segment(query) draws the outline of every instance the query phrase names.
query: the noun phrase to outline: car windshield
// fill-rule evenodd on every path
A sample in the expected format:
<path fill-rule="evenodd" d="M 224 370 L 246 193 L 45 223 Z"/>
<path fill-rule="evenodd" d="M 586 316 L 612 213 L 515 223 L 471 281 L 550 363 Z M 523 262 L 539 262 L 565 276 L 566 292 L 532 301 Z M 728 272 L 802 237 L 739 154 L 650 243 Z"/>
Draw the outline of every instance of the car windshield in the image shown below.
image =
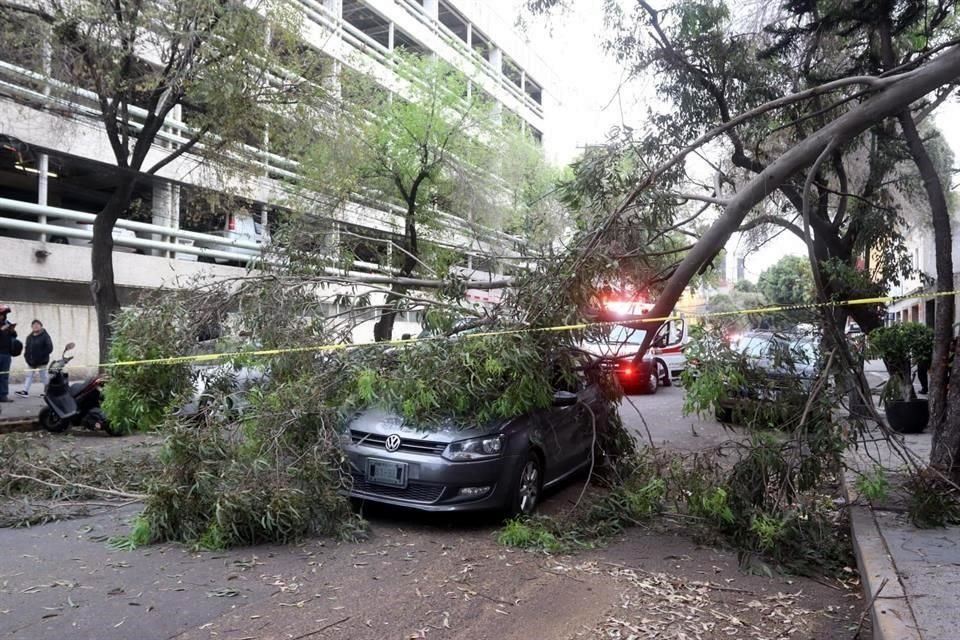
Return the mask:
<path fill-rule="evenodd" d="M 809 338 L 795 339 L 778 335 L 754 335 L 745 336 L 738 341 L 734 348 L 748 357 L 757 358 L 765 358 L 788 357 L 804 364 L 815 364 L 818 358 L 818 341 Z"/>
<path fill-rule="evenodd" d="M 622 325 L 615 325 L 611 330 L 609 336 L 609 341 L 613 343 L 642 344 L 646 331 L 640 329 L 636 329 Z"/>

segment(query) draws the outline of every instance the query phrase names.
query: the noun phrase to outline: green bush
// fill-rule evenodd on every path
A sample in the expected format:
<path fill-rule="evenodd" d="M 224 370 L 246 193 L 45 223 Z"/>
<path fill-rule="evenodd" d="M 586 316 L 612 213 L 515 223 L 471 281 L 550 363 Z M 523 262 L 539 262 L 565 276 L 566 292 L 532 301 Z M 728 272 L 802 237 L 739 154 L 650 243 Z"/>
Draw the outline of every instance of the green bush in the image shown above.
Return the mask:
<path fill-rule="evenodd" d="M 175 297 L 171 296 L 164 301 L 159 299 L 155 304 L 125 309 L 114 318 L 109 358 L 111 364 L 108 368 L 109 380 L 104 389 L 103 409 L 114 429 L 122 433 L 151 430 L 159 426 L 173 409 L 184 400 L 193 387 L 192 367 L 187 363 L 140 364 L 126 365 L 122 363 L 182 356 L 189 341 L 187 333 L 189 323 L 180 315 Z"/>

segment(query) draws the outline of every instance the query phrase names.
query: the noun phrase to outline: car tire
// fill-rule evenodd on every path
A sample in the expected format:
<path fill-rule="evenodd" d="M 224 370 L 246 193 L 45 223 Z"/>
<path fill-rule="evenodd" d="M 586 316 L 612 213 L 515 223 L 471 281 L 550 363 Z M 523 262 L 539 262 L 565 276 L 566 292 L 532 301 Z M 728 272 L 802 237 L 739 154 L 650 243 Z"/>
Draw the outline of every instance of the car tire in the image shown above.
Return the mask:
<path fill-rule="evenodd" d="M 534 513 L 539 503 L 543 485 L 543 463 L 537 453 L 531 450 L 524 461 L 520 466 L 513 488 L 509 510 L 511 516 L 528 516 Z"/>
<path fill-rule="evenodd" d="M 664 361 L 660 360 L 656 360 L 656 365 L 659 376 L 659 384 L 663 387 L 672 387 L 672 382 L 669 369 Z"/>
<path fill-rule="evenodd" d="M 652 395 L 656 394 L 659 387 L 659 378 L 658 369 L 655 365 L 649 372 L 646 384 L 642 385 L 640 391 L 643 394 L 648 395 Z"/>
<path fill-rule="evenodd" d="M 69 422 L 61 418 L 47 406 L 40 411 L 38 417 L 38 421 L 41 427 L 45 430 L 52 433 L 59 433 L 64 431 L 69 427 Z"/>

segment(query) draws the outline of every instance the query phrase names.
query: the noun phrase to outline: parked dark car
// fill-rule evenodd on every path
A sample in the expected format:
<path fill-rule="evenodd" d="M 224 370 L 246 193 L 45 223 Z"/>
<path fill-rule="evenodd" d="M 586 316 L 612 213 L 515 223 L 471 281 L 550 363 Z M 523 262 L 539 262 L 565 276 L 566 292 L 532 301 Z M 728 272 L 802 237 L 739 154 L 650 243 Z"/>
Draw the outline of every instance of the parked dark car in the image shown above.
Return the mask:
<path fill-rule="evenodd" d="M 465 429 L 452 424 L 438 430 L 428 430 L 380 409 L 368 409 L 355 417 L 342 437 L 352 478 L 349 495 L 354 498 L 429 511 L 463 511 L 500 510 L 515 514 L 528 514 L 534 511 L 544 490 L 563 481 L 590 464 L 595 416 L 598 430 L 605 424 L 609 404 L 602 398 L 599 385 L 583 382 L 576 392 L 556 391 L 552 407 L 485 426 Z"/>
<path fill-rule="evenodd" d="M 802 401 L 811 388 L 819 373 L 819 337 L 807 332 L 798 333 L 767 331 L 751 331 L 741 335 L 730 345 L 733 350 L 742 355 L 747 383 L 744 387 L 729 390 L 717 408 L 717 419 L 722 422 L 736 422 L 738 415 L 758 401 L 779 403 L 789 411 L 791 405 Z"/>
<path fill-rule="evenodd" d="M 658 371 L 657 363 L 649 353 L 638 363 L 634 360 L 646 333 L 644 330 L 617 324 L 612 326 L 601 339 L 594 338 L 586 340 L 582 343 L 581 348 L 591 354 L 598 357 L 602 368 L 613 373 L 619 381 L 624 393 L 631 394 L 641 393 L 646 394 L 655 394 L 664 378 L 669 381 L 669 372 Z"/>

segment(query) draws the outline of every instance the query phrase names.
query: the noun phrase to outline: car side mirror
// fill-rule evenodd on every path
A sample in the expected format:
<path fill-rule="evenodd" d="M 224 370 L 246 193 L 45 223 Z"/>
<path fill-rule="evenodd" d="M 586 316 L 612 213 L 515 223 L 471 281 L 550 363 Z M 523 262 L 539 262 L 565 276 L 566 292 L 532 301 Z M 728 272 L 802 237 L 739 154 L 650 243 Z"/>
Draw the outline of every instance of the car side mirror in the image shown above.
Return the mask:
<path fill-rule="evenodd" d="M 562 407 L 575 405 L 578 400 L 577 394 L 566 391 L 556 391 L 553 396 L 553 406 L 558 407 Z"/>

